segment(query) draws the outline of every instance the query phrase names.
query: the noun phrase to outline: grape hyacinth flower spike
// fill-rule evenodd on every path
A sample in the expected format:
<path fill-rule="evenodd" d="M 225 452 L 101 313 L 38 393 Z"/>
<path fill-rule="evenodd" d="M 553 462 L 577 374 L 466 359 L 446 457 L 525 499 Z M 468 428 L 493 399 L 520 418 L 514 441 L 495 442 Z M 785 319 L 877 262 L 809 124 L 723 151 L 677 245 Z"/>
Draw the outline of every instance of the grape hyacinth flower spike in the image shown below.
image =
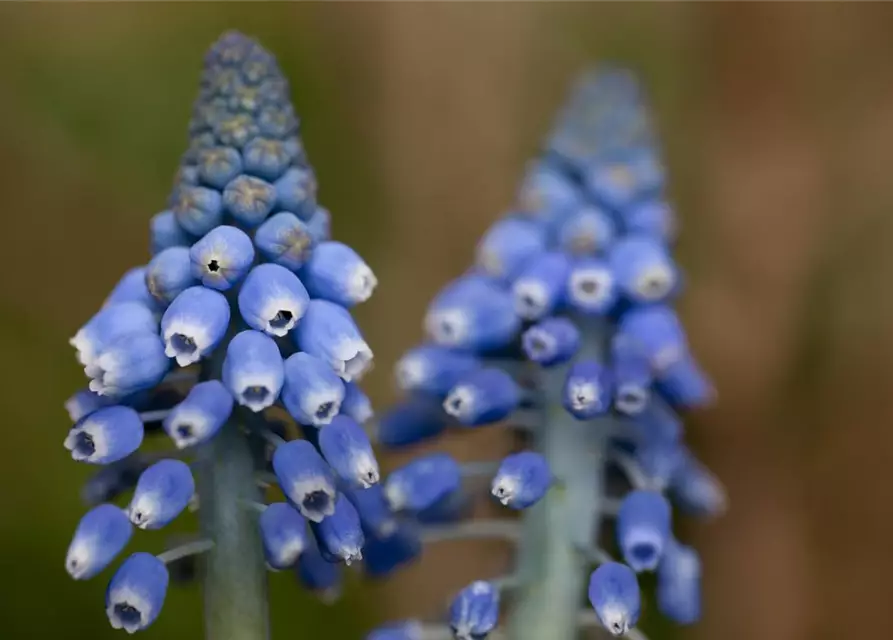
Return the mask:
<path fill-rule="evenodd" d="M 421 542 L 499 538 L 516 544 L 514 566 L 502 575 L 477 580 L 456 594 L 445 620 L 395 622 L 370 633 L 366 640 L 427 640 L 435 638 L 529 640 L 573 640 L 583 627 L 601 627 L 608 635 L 644 639 L 638 628 L 642 599 L 637 573 L 657 573 L 656 610 L 677 624 L 694 624 L 700 615 L 701 570 L 697 552 L 673 537 L 673 514 L 718 515 L 726 505 L 723 487 L 683 444 L 681 418 L 686 410 L 710 402 L 715 392 L 698 366 L 671 303 L 679 292 L 680 270 L 671 257 L 676 225 L 666 197 L 662 167 L 643 92 L 630 73 L 612 67 L 583 75 L 539 157 L 529 165 L 515 208 L 493 224 L 478 243 L 473 268 L 444 287 L 432 300 L 423 323 L 429 342 L 413 348 L 398 362 L 396 380 L 405 398 L 379 418 L 377 429 L 378 445 L 399 450 L 435 438 L 448 429 L 486 428 L 499 422 L 518 437 L 518 450 L 500 461 L 457 462 L 444 454 L 426 453 L 383 478 L 384 504 L 362 502 L 359 515 L 379 527 L 395 518 L 414 519 Z M 465 519 L 475 494 L 489 497 L 522 515 L 522 519 Z M 592 608 L 578 609 L 586 596 Z"/>
<path fill-rule="evenodd" d="M 377 282 L 371 267 L 351 248 L 330 238 L 330 213 L 316 202 L 316 181 L 299 136 L 299 122 L 289 99 L 289 86 L 272 55 L 249 37 L 229 31 L 208 50 L 188 131 L 188 141 L 166 209 L 149 220 L 151 256 L 123 276 L 96 314 L 70 340 L 90 382 L 65 403 L 74 424 L 63 443 L 75 460 L 101 467 L 82 492 L 91 508 L 78 524 L 65 559 L 66 571 L 77 580 L 91 579 L 114 563 L 130 542 L 133 529 L 163 529 L 190 505 L 197 507 L 201 529 L 195 537 L 160 554 L 134 552 L 113 572 L 106 594 L 106 613 L 112 626 L 133 633 L 147 628 L 161 615 L 168 588 L 183 562 L 201 562 L 205 607 L 205 636 L 210 640 L 267 640 L 269 636 L 265 570 L 295 569 L 308 587 L 328 595 L 336 591 L 341 567 L 363 557 L 365 512 L 347 497 L 377 487 L 380 471 L 362 423 L 371 418 L 371 406 L 357 381 L 371 365 L 372 353 L 347 309 L 369 299 Z M 142 442 L 160 432 L 173 440 L 168 452 L 138 452 Z M 261 486 L 277 483 L 288 501 L 265 505 Z M 297 423 L 282 428 L 282 409 Z M 302 427 L 308 440 L 291 439 Z M 117 500 L 132 492 L 127 504 Z"/>

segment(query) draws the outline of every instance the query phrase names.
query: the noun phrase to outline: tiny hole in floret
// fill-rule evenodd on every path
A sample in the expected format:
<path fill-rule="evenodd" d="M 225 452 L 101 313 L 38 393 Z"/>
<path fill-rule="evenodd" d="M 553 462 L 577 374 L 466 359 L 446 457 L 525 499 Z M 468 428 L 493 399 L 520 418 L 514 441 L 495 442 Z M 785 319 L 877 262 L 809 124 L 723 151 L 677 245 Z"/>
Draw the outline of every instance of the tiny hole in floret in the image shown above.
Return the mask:
<path fill-rule="evenodd" d="M 171 336 L 170 340 L 172 345 L 177 352 L 183 354 L 190 354 L 196 351 L 197 347 L 195 341 L 190 337 L 180 333 L 176 333 Z"/>
<path fill-rule="evenodd" d="M 81 455 L 87 457 L 92 456 L 95 452 L 95 444 L 92 436 L 84 431 L 77 433 L 74 450 Z"/>
<path fill-rule="evenodd" d="M 213 259 L 208 262 L 207 267 L 210 272 L 216 272 L 220 269 L 219 264 L 217 260 Z"/>
<path fill-rule="evenodd" d="M 579 287 L 582 292 L 586 294 L 595 294 L 599 287 L 599 282 L 593 279 L 585 279 L 580 281 Z"/>
<path fill-rule="evenodd" d="M 463 399 L 457 396 L 450 399 L 450 408 L 455 411 L 457 411 L 461 409 L 463 405 Z"/>
<path fill-rule="evenodd" d="M 654 557 L 656 550 L 652 544 L 638 544 L 633 546 L 630 550 L 631 555 L 637 560 L 643 563 L 648 564 Z"/>
<path fill-rule="evenodd" d="M 334 402 L 327 402 L 320 405 L 317 409 L 315 413 L 315 417 L 321 420 L 325 419 L 329 417 L 334 405 Z"/>
<path fill-rule="evenodd" d="M 138 510 L 133 513 L 133 515 L 132 519 L 135 524 L 139 524 L 143 522 L 145 518 L 145 514 L 142 511 Z"/>
<path fill-rule="evenodd" d="M 268 398 L 270 391 L 264 386 L 257 385 L 246 387 L 243 393 L 243 397 L 246 401 L 253 402 L 263 402 Z"/>
<path fill-rule="evenodd" d="M 279 310 L 269 323 L 273 329 L 281 329 L 287 327 L 294 317 L 292 312 L 288 310 Z"/>
<path fill-rule="evenodd" d="M 176 432 L 180 438 L 187 439 L 192 437 L 193 433 L 193 427 L 188 424 L 183 424 L 176 427 Z"/>
<path fill-rule="evenodd" d="M 546 352 L 548 346 L 545 340 L 541 336 L 537 335 L 530 338 L 530 347 L 532 352 L 536 354 Z"/>
<path fill-rule="evenodd" d="M 302 505 L 306 511 L 313 512 L 324 513 L 328 509 L 331 497 L 324 491 L 318 490 L 309 493 L 305 496 L 302 502 Z"/>
<path fill-rule="evenodd" d="M 623 632 L 623 628 L 621 624 L 617 622 L 615 622 L 610 625 L 611 632 L 616 635 L 618 635 L 622 633 Z"/>
<path fill-rule="evenodd" d="M 135 606 L 125 602 L 116 604 L 114 608 L 115 614 L 125 628 L 131 628 L 138 627 L 141 623 L 142 614 Z"/>

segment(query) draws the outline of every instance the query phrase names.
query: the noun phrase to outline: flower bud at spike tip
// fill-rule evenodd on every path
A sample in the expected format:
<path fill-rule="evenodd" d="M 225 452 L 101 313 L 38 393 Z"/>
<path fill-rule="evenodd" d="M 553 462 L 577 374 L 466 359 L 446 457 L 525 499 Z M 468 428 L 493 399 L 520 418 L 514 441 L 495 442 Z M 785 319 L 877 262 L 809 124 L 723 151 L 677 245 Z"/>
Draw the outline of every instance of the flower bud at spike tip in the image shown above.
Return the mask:
<path fill-rule="evenodd" d="M 193 273 L 189 250 L 187 247 L 175 246 L 164 250 L 154 256 L 148 265 L 145 275 L 146 287 L 158 305 L 166 307 L 184 290 L 199 283 Z"/>
<path fill-rule="evenodd" d="M 161 329 L 167 357 L 175 358 L 179 366 L 186 366 L 198 361 L 212 351 L 219 343 L 224 336 L 230 320 L 230 307 L 226 299 L 221 293 L 205 287 L 197 286 L 185 290 L 177 296 L 165 312 L 161 321 Z"/>

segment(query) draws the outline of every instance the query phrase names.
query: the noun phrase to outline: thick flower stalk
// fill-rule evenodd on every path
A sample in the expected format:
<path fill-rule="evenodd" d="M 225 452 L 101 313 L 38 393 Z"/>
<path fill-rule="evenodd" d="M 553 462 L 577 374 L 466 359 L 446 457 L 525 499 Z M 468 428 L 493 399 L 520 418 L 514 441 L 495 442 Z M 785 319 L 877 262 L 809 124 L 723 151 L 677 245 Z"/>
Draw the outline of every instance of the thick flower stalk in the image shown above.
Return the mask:
<path fill-rule="evenodd" d="M 339 567 L 363 558 L 364 531 L 352 497 L 378 485 L 379 469 L 362 424 L 372 416 L 368 400 L 356 383 L 371 366 L 372 354 L 348 309 L 368 299 L 377 283 L 371 269 L 351 248 L 329 238 L 329 213 L 318 204 L 316 179 L 304 153 L 287 83 L 271 54 L 242 34 L 228 32 L 208 51 L 189 131 L 189 142 L 166 210 L 151 219 L 151 260 L 127 272 L 98 311 L 71 340 L 90 383 L 66 403 L 74 425 L 64 441 L 74 460 L 103 467 L 87 483 L 83 495 L 91 508 L 78 525 L 64 563 L 74 579 L 90 579 L 112 564 L 129 544 L 133 528 L 162 529 L 191 505 L 198 508 L 202 530 L 194 538 L 159 555 L 135 552 L 119 565 L 108 584 L 105 607 L 111 625 L 132 633 L 149 627 L 161 613 L 168 585 L 201 556 L 206 636 L 213 640 L 263 640 L 269 637 L 265 570 L 293 569 L 306 587 L 330 594 L 337 586 Z M 169 438 L 173 446 L 166 454 L 141 452 L 143 440 L 156 435 Z M 281 498 L 267 505 L 262 489 L 278 485 Z M 296 424 L 281 422 L 287 414 L 298 424 L 306 439 L 293 439 Z"/>
<path fill-rule="evenodd" d="M 614 636 L 643 637 L 636 627 L 642 607 L 638 575 L 655 571 L 657 607 L 666 618 L 681 624 L 694 623 L 700 616 L 700 565 L 697 552 L 673 536 L 673 514 L 718 515 L 725 507 L 724 489 L 684 446 L 680 415 L 713 399 L 713 388 L 695 362 L 672 304 L 681 291 L 680 273 L 670 254 L 677 227 L 664 190 L 664 174 L 641 89 L 627 71 L 608 69 L 586 74 L 572 93 L 541 156 L 529 166 L 515 208 L 486 231 L 477 248 L 475 264 L 434 297 L 424 321 L 428 342 L 409 351 L 399 362 L 395 377 L 406 398 L 378 421 L 377 438 L 384 447 L 403 448 L 435 437 L 448 428 L 473 429 L 500 423 L 515 433 L 519 450 L 499 462 L 459 463 L 444 454 L 426 454 L 391 474 L 383 483 L 389 509 L 414 515 L 416 523 L 438 523 L 406 542 L 408 525 L 378 526 L 367 543 L 366 562 L 389 569 L 419 553 L 421 541 L 499 537 L 516 544 L 516 560 L 509 574 L 472 583 L 456 595 L 445 621 L 406 621 L 373 631 L 368 640 L 479 640 L 489 634 L 513 640 L 572 640 L 584 627 L 599 626 Z M 464 478 L 488 476 L 491 497 L 510 509 L 522 511 L 522 519 L 462 520 L 474 495 Z"/>

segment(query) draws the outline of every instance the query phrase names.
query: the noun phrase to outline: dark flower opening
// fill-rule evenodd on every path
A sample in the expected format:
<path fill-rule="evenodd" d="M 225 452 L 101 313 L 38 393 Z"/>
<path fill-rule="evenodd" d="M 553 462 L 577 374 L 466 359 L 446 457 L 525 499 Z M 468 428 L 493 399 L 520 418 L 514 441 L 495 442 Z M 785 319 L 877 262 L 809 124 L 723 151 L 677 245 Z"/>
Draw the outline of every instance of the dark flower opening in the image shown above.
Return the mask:
<path fill-rule="evenodd" d="M 92 436 L 88 433 L 82 431 L 77 434 L 75 444 L 75 450 L 81 455 L 85 457 L 92 456 L 95 452 L 95 444 Z"/>
<path fill-rule="evenodd" d="M 276 314 L 270 321 L 270 326 L 275 329 L 285 328 L 292 320 L 294 316 L 290 310 L 279 310 Z"/>
<path fill-rule="evenodd" d="M 270 393 L 268 389 L 263 386 L 257 385 L 255 386 L 250 386 L 245 389 L 243 393 L 243 397 L 246 401 L 254 403 L 255 402 L 262 402 L 267 399 Z"/>
<path fill-rule="evenodd" d="M 114 611 L 116 616 L 125 628 L 134 628 L 140 626 L 141 622 L 141 612 L 132 605 L 126 602 L 115 604 Z"/>
<path fill-rule="evenodd" d="M 580 281 L 579 285 L 579 289 L 585 294 L 590 295 L 595 294 L 599 288 L 599 284 L 597 280 L 593 279 L 585 279 Z"/>
<path fill-rule="evenodd" d="M 316 490 L 305 495 L 304 499 L 302 501 L 302 506 L 307 512 L 314 513 L 324 513 L 328 508 L 330 504 L 331 498 L 329 494 L 322 490 Z"/>
<path fill-rule="evenodd" d="M 207 267 L 210 272 L 216 272 L 220 269 L 219 264 L 217 260 L 213 259 L 208 262 Z"/>
<path fill-rule="evenodd" d="M 630 553 L 632 557 L 643 564 L 648 565 L 653 561 L 657 552 L 656 548 L 652 544 L 643 543 L 634 545 L 630 550 Z"/>
<path fill-rule="evenodd" d="M 197 347 L 195 341 L 190 337 L 180 333 L 172 334 L 171 343 L 178 353 L 190 354 L 196 351 Z"/>
<path fill-rule="evenodd" d="M 192 426 L 188 424 L 182 424 L 177 426 L 176 431 L 179 437 L 184 439 L 188 439 L 192 437 L 194 432 Z"/>
<path fill-rule="evenodd" d="M 326 402 L 319 406 L 315 413 L 315 417 L 319 419 L 325 419 L 329 417 L 333 409 L 334 403 L 332 402 Z"/>

